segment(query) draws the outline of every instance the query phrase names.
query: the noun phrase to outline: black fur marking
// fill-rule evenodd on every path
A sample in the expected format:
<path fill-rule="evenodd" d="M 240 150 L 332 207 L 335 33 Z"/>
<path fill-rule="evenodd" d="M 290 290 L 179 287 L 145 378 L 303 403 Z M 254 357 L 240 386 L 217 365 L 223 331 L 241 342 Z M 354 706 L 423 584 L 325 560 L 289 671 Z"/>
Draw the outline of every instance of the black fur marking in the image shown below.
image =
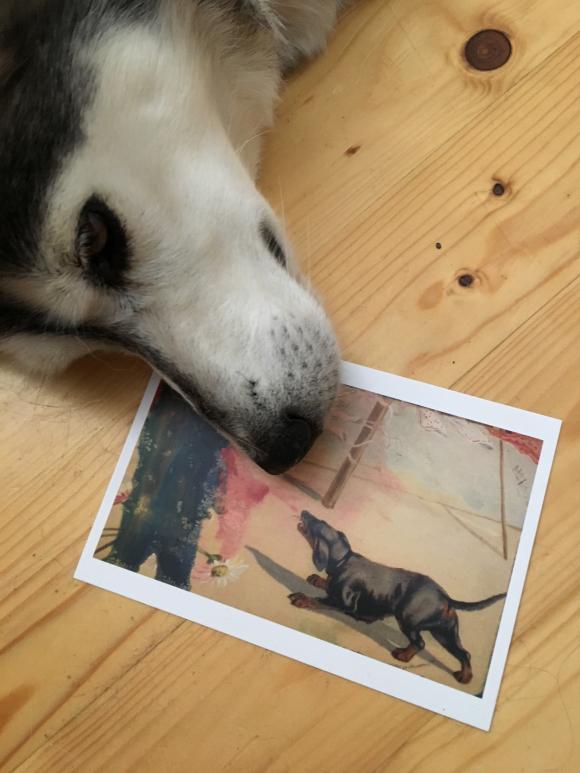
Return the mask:
<path fill-rule="evenodd" d="M 60 33 L 53 23 L 56 17 L 49 15 L 38 26 L 17 28 L 10 35 L 11 47 L 19 67 L 0 93 L 0 271 L 26 270 L 37 262 L 36 250 L 44 217 L 45 202 L 50 185 L 62 162 L 82 140 L 81 120 L 83 104 L 88 101 L 91 88 L 90 74 L 86 70 L 76 69 L 73 88 L 69 62 L 72 56 L 70 31 L 63 24 L 61 45 L 54 52 L 50 39 Z"/>
<path fill-rule="evenodd" d="M 87 66 L 79 61 L 75 53 L 113 19 L 117 23 L 142 23 L 156 12 L 159 0 L 53 0 L 42 2 L 24 1 L 14 5 L 14 12 L 2 10 L 0 36 L 0 56 L 10 56 L 10 71 L 7 79 L 0 81 L 0 273 L 23 273 L 44 261 L 37 253 L 51 188 L 65 160 L 84 139 L 82 124 L 84 112 L 90 104 L 94 93 L 94 75 Z"/>
<path fill-rule="evenodd" d="M 284 251 L 276 237 L 268 225 L 262 222 L 260 229 L 261 236 L 269 251 L 276 260 L 282 267 L 286 268 L 286 257 Z"/>

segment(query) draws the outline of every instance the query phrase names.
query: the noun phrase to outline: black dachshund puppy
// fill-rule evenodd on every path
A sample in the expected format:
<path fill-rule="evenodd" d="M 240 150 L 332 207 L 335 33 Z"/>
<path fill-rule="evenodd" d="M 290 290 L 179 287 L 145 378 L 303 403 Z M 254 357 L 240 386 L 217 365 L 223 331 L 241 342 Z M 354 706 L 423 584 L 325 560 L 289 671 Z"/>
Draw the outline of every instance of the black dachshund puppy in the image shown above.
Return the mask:
<path fill-rule="evenodd" d="M 452 599 L 435 581 L 425 575 L 376 563 L 353 551 L 345 535 L 307 511 L 303 511 L 297 528 L 313 549 L 313 561 L 318 571 L 326 571 L 327 579 L 314 574 L 306 580 L 315 587 L 326 590 L 326 598 L 313 598 L 301 593 L 293 593 L 289 597 L 294 606 L 309 609 L 328 607 L 338 609 L 358 620 L 370 623 L 391 615 L 395 617 L 403 634 L 410 640 L 407 647 L 394 649 L 391 654 L 400 661 L 407 662 L 426 645 L 420 633 L 428 630 L 440 644 L 460 662 L 461 669 L 453 674 L 458 682 L 466 685 L 472 678 L 470 653 L 463 647 L 459 635 L 459 625 L 456 610 L 474 611 L 482 609 L 504 598 L 506 594 L 502 593 L 477 602 L 465 602 Z"/>

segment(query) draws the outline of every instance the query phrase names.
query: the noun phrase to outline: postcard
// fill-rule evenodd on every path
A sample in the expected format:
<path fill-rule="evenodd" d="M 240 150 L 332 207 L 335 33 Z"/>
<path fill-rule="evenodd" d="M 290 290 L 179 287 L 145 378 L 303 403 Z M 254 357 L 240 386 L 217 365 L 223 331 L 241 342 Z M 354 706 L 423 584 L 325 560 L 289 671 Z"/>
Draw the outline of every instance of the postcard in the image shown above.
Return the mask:
<path fill-rule="evenodd" d="M 558 420 L 344 362 L 341 389 L 324 433 L 305 460 L 285 476 L 270 477 L 194 412 L 156 376 L 150 382 L 80 560 L 76 578 L 206 626 L 475 727 L 490 728 L 560 429 Z"/>

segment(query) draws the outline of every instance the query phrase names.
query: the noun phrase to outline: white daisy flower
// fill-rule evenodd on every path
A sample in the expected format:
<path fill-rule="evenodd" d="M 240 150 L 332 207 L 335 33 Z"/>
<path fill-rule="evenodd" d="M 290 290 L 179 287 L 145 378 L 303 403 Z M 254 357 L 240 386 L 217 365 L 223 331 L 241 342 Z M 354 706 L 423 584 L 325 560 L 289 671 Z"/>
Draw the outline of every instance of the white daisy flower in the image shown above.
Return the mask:
<path fill-rule="evenodd" d="M 209 579 L 214 582 L 219 587 L 224 587 L 240 578 L 243 573 L 249 568 L 247 564 L 232 560 L 224 560 L 212 564 Z"/>

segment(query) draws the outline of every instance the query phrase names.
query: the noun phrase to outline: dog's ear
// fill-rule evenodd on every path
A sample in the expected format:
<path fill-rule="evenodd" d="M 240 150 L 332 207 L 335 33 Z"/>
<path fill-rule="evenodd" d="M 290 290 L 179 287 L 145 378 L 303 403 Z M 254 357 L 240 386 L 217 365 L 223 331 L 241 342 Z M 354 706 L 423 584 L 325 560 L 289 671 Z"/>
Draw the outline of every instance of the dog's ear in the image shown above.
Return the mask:
<path fill-rule="evenodd" d="M 348 539 L 345 534 L 341 531 L 339 531 L 338 534 L 341 539 L 342 542 L 347 550 L 351 550 L 351 546 Z"/>
<path fill-rule="evenodd" d="M 319 537 L 315 542 L 313 554 L 313 561 L 317 570 L 320 571 L 325 571 L 328 565 L 329 555 L 329 548 L 327 542 Z"/>

